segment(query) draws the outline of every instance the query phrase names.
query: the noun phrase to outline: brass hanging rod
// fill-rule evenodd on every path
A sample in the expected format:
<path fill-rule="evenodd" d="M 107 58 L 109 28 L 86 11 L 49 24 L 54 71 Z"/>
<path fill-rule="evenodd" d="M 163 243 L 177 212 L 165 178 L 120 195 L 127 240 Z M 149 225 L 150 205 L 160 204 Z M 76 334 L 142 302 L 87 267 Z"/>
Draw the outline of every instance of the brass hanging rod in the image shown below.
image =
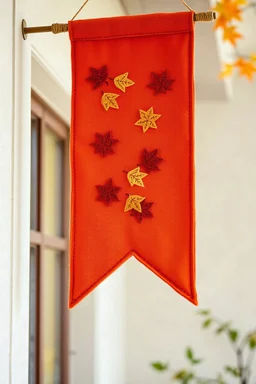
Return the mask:
<path fill-rule="evenodd" d="M 68 24 L 66 23 L 55 23 L 49 26 L 27 27 L 27 23 L 23 18 L 22 23 L 22 35 L 24 40 L 26 40 L 28 34 L 44 33 L 49 32 L 56 34 L 67 32 L 68 32 Z M 197 22 L 211 22 L 215 20 L 216 20 L 216 12 L 212 11 L 208 11 L 204 12 L 194 13 L 194 21 Z"/>

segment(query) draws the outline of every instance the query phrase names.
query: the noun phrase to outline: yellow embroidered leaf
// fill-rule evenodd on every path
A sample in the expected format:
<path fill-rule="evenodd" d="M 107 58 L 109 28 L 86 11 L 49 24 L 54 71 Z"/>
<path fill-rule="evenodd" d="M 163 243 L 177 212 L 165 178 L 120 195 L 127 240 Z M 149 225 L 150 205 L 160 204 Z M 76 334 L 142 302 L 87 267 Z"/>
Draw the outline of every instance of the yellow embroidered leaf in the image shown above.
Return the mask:
<path fill-rule="evenodd" d="M 136 195 L 129 195 L 128 199 L 127 197 L 126 206 L 125 204 L 124 212 L 125 212 L 129 211 L 133 209 L 139 212 L 142 212 L 141 203 L 147 197 L 143 197 Z"/>
<path fill-rule="evenodd" d="M 110 93 L 103 93 L 101 100 L 101 102 L 105 110 L 108 111 L 109 108 L 119 109 L 119 107 L 116 100 L 119 96 L 118 94 Z"/>
<path fill-rule="evenodd" d="M 131 186 L 138 185 L 136 186 L 144 187 L 144 184 L 142 179 L 148 175 L 147 173 L 140 172 L 140 167 L 138 167 L 130 171 L 127 175 L 128 181 L 129 181 Z"/>
<path fill-rule="evenodd" d="M 133 81 L 128 78 L 128 72 L 125 73 L 120 75 L 116 77 L 115 76 L 114 82 L 115 86 L 119 89 L 125 93 L 127 87 L 129 87 L 135 84 Z"/>
<path fill-rule="evenodd" d="M 154 114 L 153 107 L 151 107 L 148 111 L 140 110 L 139 109 L 140 115 L 140 119 L 134 124 L 137 126 L 142 126 L 144 134 L 150 128 L 157 129 L 156 119 L 157 120 L 162 116 L 159 114 Z"/>

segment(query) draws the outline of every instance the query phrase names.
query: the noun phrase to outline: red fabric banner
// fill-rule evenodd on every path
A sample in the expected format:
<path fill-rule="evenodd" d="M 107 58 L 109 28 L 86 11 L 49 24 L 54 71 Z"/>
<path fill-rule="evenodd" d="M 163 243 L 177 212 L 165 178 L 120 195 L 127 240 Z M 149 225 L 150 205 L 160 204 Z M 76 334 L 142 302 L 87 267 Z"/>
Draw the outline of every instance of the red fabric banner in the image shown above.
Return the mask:
<path fill-rule="evenodd" d="M 195 262 L 194 171 L 194 100 L 193 77 L 194 55 L 194 31 L 193 12 L 159 14 L 73 21 L 68 24 L 72 50 L 72 113 L 71 136 L 71 177 L 72 181 L 71 206 L 70 271 L 70 297 L 69 306 L 72 307 L 129 258 L 133 256 L 147 267 L 179 293 L 193 303 L 197 304 L 195 285 Z"/>

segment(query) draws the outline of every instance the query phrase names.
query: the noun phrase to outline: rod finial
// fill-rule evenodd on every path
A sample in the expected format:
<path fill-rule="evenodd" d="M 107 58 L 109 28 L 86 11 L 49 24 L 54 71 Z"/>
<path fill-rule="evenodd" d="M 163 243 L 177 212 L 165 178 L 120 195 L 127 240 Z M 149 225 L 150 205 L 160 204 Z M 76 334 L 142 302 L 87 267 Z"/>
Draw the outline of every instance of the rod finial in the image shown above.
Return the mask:
<path fill-rule="evenodd" d="M 24 19 L 23 18 L 21 26 L 22 32 L 22 36 L 25 41 L 27 39 L 27 35 L 25 31 L 25 30 L 27 26 L 26 20 Z"/>

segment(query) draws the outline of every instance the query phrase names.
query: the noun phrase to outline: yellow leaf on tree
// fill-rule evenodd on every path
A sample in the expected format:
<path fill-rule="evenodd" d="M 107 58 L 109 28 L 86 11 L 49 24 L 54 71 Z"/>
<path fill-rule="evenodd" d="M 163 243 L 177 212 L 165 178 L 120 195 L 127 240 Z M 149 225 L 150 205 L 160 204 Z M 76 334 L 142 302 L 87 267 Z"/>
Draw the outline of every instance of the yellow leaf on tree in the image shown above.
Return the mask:
<path fill-rule="evenodd" d="M 151 107 L 148 111 L 140 110 L 139 109 L 140 115 L 140 119 L 134 124 L 137 126 L 142 126 L 144 134 L 149 128 L 156 129 L 157 129 L 156 119 L 157 120 L 162 116 L 159 114 L 154 114 L 153 107 Z"/>
<path fill-rule="evenodd" d="M 133 209 L 139 212 L 142 212 L 141 203 L 147 197 L 143 197 L 138 195 L 129 195 L 129 196 L 126 201 L 126 206 L 125 204 L 124 212 L 125 212 L 129 211 Z"/>
<path fill-rule="evenodd" d="M 128 78 L 128 72 L 125 73 L 120 75 L 114 78 L 114 83 L 116 87 L 125 93 L 127 87 L 129 87 L 135 84 L 133 81 Z"/>
<path fill-rule="evenodd" d="M 254 73 L 256 73 L 256 68 L 255 64 L 251 61 L 245 60 L 244 58 L 240 58 L 235 62 L 235 66 L 239 69 L 239 74 L 240 76 L 244 76 L 248 78 L 248 80 L 252 81 Z"/>
<path fill-rule="evenodd" d="M 235 3 L 239 5 L 243 5 L 241 6 L 246 5 L 248 4 L 248 1 L 246 0 L 235 0 Z"/>
<path fill-rule="evenodd" d="M 234 66 L 233 64 L 226 64 L 225 63 L 224 68 L 221 72 L 220 74 L 220 78 L 222 79 L 226 77 L 231 76 L 233 72 Z"/>
<path fill-rule="evenodd" d="M 228 22 L 226 18 L 222 16 L 218 16 L 215 23 L 214 28 L 215 30 L 219 28 L 225 29 L 224 28 L 227 26 Z"/>
<path fill-rule="evenodd" d="M 119 96 L 118 94 L 112 93 L 103 93 L 101 100 L 101 103 L 106 111 L 108 111 L 109 108 L 119 109 L 119 107 L 116 100 Z"/>
<path fill-rule="evenodd" d="M 228 26 L 230 27 L 225 27 L 224 30 L 223 37 L 224 41 L 228 41 L 234 46 L 236 46 L 237 40 L 242 38 L 243 37 L 237 30 L 235 26 Z"/>
<path fill-rule="evenodd" d="M 138 185 L 136 186 L 144 187 L 144 184 L 142 179 L 148 175 L 147 173 L 144 173 L 140 171 L 140 167 L 138 167 L 128 172 L 127 177 L 129 182 L 131 186 Z"/>
<path fill-rule="evenodd" d="M 219 0 L 216 4 L 216 5 L 213 9 L 219 14 L 215 23 L 215 29 L 220 28 L 225 28 L 229 22 L 230 23 L 233 20 L 237 20 L 241 21 L 242 19 L 241 13 L 242 13 L 241 5 L 244 5 L 240 2 L 244 0 Z"/>
<path fill-rule="evenodd" d="M 256 61 L 256 53 L 252 53 L 250 56 L 251 61 L 254 61 L 252 62 Z"/>

